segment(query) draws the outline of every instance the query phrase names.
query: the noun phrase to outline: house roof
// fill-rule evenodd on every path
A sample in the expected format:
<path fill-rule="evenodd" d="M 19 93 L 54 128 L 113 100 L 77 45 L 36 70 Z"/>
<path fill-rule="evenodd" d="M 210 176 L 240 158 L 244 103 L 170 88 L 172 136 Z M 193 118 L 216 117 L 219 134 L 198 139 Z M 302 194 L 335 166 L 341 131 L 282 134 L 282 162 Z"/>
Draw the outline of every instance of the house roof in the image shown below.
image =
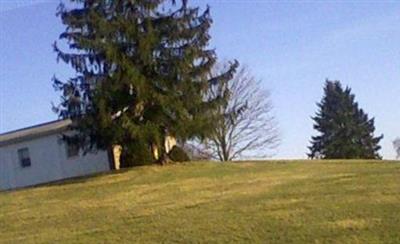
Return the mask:
<path fill-rule="evenodd" d="M 12 144 L 45 136 L 60 132 L 65 131 L 72 122 L 69 118 L 64 120 L 58 120 L 45 123 L 32 126 L 0 134 L 0 146 L 4 146 Z"/>

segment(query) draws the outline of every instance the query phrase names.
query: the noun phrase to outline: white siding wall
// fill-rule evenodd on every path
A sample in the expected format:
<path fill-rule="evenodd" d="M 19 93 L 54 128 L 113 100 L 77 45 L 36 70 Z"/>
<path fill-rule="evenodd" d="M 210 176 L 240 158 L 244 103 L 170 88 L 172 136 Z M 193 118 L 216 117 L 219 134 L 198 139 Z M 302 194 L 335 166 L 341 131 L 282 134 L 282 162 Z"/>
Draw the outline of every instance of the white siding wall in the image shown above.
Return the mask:
<path fill-rule="evenodd" d="M 59 135 L 55 134 L 6 146 L 0 148 L 0 190 L 22 187 L 73 177 L 85 175 L 100 172 L 109 171 L 109 166 L 107 152 L 103 151 L 93 154 L 81 155 L 71 158 L 67 158 L 65 143 L 61 140 Z M 17 151 L 25 147 L 29 148 L 29 152 L 32 166 L 23 168 L 20 164 Z"/>

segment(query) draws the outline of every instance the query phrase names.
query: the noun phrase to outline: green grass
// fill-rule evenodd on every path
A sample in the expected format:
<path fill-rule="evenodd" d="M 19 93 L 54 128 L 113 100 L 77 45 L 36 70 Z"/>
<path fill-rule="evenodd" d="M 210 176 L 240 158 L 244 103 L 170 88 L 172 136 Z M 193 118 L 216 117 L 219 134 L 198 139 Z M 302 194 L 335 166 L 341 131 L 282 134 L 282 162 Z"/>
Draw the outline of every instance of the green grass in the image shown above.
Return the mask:
<path fill-rule="evenodd" d="M 0 192 L 0 242 L 11 243 L 54 242 L 79 243 L 108 243 L 113 242 L 146 243 L 152 242 L 181 243 L 230 243 L 234 242 L 273 243 L 400 243 L 400 163 L 383 161 L 272 161 L 263 163 L 193 163 L 165 166 L 147 166 L 110 174 L 10 192 Z"/>

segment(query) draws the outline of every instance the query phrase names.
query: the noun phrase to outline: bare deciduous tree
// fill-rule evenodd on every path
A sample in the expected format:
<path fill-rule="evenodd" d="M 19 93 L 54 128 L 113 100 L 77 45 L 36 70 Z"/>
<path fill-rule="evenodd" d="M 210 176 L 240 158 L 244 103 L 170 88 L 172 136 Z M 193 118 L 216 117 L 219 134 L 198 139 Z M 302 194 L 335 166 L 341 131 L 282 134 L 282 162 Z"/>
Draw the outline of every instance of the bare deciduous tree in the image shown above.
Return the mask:
<path fill-rule="evenodd" d="M 397 154 L 397 157 L 395 158 L 400 159 L 400 137 L 396 138 L 393 142 L 393 146 Z"/>
<path fill-rule="evenodd" d="M 220 161 L 228 161 L 242 158 L 263 158 L 269 156 L 272 149 L 276 147 L 279 140 L 277 128 L 274 116 L 272 114 L 272 105 L 270 99 L 270 93 L 262 88 L 260 82 L 255 79 L 250 73 L 246 67 L 242 67 L 236 75 L 230 81 L 213 86 L 208 95 L 209 98 L 222 97 L 227 97 L 227 103 L 218 107 L 216 111 L 220 119 L 216 121 L 213 136 L 196 145 L 197 153 L 209 156 Z M 229 66 L 225 65 L 220 65 L 213 71 L 216 73 L 222 73 Z"/>

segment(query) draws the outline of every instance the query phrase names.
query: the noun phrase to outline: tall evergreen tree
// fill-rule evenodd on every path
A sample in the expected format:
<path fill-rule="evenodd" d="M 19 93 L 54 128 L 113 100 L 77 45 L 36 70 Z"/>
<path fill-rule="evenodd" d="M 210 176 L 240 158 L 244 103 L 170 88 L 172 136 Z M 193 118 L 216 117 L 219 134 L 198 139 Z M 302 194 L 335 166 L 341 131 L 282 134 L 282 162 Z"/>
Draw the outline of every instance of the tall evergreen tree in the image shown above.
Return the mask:
<path fill-rule="evenodd" d="M 229 71 L 217 77 L 209 78 L 210 69 L 216 61 L 215 51 L 207 47 L 210 39 L 209 31 L 212 21 L 208 7 L 202 12 L 197 8 L 190 7 L 186 1 L 146 0 L 125 1 L 119 0 L 72 0 L 74 8 L 69 9 L 61 3 L 58 9 L 58 13 L 66 27 L 65 31 L 60 35 L 60 39 L 66 41 L 69 47 L 68 51 L 63 51 L 56 42 L 54 47 L 59 59 L 72 66 L 77 75 L 64 82 L 54 77 L 54 87 L 62 93 L 60 106 L 55 107 L 61 118 L 72 118 L 73 128 L 78 132 L 76 136 L 66 139 L 75 140 L 86 151 L 94 149 L 106 149 L 113 145 L 122 145 L 125 158 L 131 159 L 124 164 L 129 165 L 152 160 L 149 145 L 156 145 L 163 155 L 165 152 L 163 140 L 169 134 L 181 140 L 206 136 L 211 126 L 211 113 L 207 112 L 225 100 L 221 97 L 211 100 L 205 100 L 205 95 L 212 84 L 231 78 L 237 66 L 236 62 L 232 63 Z"/>
<path fill-rule="evenodd" d="M 339 81 L 328 81 L 327 79 L 324 89 L 325 94 L 321 102 L 316 105 L 320 108 L 313 120 L 315 121 L 314 128 L 321 134 L 312 137 L 312 144 L 309 148 L 310 152 L 308 155 L 311 158 L 338 159 L 362 158 L 371 159 L 382 158 L 378 153 L 380 147 L 379 142 L 384 136 L 374 137 L 374 119 L 369 119 L 367 114 L 361 109 L 355 101 L 355 96 L 351 92 L 350 87 L 343 88 Z"/>

